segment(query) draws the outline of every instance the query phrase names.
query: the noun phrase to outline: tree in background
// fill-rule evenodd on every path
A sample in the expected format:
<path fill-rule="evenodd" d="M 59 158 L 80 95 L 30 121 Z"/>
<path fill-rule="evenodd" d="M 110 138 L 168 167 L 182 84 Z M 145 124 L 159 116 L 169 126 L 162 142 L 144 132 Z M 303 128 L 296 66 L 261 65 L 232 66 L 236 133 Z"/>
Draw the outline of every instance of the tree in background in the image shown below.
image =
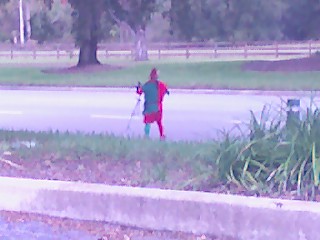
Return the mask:
<path fill-rule="evenodd" d="M 0 21 L 1 25 L 0 40 L 3 41 L 12 40 L 13 38 L 13 33 L 17 38 L 17 35 L 19 27 L 19 14 L 18 7 L 14 2 L 10 2 L 7 0 L 0 0 L 1 9 L 0 10 Z"/>
<path fill-rule="evenodd" d="M 72 9 L 70 5 L 64 4 L 63 5 L 60 1 L 56 1 L 52 3 L 51 10 L 47 8 L 43 7 L 41 3 L 36 6 L 34 6 L 31 15 L 31 25 L 32 33 L 31 38 L 41 44 L 45 42 L 70 41 L 71 30 L 72 24 L 72 16 L 71 18 Z"/>
<path fill-rule="evenodd" d="M 299 40 L 315 39 L 319 39 L 320 35 L 320 30 L 319 26 L 320 20 L 320 2 L 313 0 L 283 0 L 286 7 L 283 14 L 282 25 L 282 30 L 284 34 L 286 39 Z"/>
<path fill-rule="evenodd" d="M 87 0 L 69 0 L 70 3 L 74 10 L 73 15 L 73 25 L 72 32 L 75 38 L 75 43 L 80 49 L 80 53 L 78 62 L 77 66 L 81 67 L 82 66 L 101 64 L 100 63 L 97 58 L 97 47 L 103 36 L 101 25 L 101 20 L 103 15 L 104 9 L 103 0 L 93 0 L 95 1 Z"/>
<path fill-rule="evenodd" d="M 175 0 L 171 0 L 172 5 L 170 10 L 171 30 L 178 39 L 208 41 L 208 40 L 221 41 L 240 41 L 263 40 L 269 40 L 280 39 L 282 36 L 280 24 L 284 6 L 282 1 L 274 0 L 222 0 L 189 0 L 183 1 Z"/>
<path fill-rule="evenodd" d="M 177 41 L 250 41 L 291 39 L 295 40 L 318 39 L 319 35 L 318 24 L 320 20 L 320 2 L 312 0 L 184 0 L 44 0 L 24 0 L 25 4 L 31 2 L 31 37 L 39 42 L 64 40 L 69 38 L 73 35 L 76 44 L 80 49 L 78 66 L 82 66 L 100 63 L 97 58 L 97 49 L 98 43 L 118 34 L 121 27 L 125 25 L 131 30 L 135 48 L 135 60 L 148 60 L 147 49 L 147 33 L 152 33 L 153 39 L 162 40 L 170 39 L 169 30 L 173 39 Z M 19 29 L 18 0 L 0 0 L 0 4 L 6 4 L 0 8 L 0 21 L 2 25 L 0 35 L 0 40 L 6 40 L 12 37 L 11 34 Z M 48 9 L 42 9 L 34 8 L 35 3 L 47 5 Z M 61 3 L 69 6 L 65 8 L 61 7 Z M 60 8 L 57 7 L 60 2 Z"/>
<path fill-rule="evenodd" d="M 97 58 L 97 50 L 98 44 L 102 39 L 104 35 L 102 32 L 101 24 L 102 22 L 102 17 L 105 10 L 104 5 L 104 0 L 67 0 L 71 5 L 73 9 L 72 15 L 73 23 L 71 31 L 75 39 L 75 43 L 80 49 L 79 59 L 77 65 L 78 67 L 82 67 L 90 65 L 96 65 L 100 64 Z M 49 9 L 51 9 L 54 1 L 52 0 L 43 0 Z"/>
<path fill-rule="evenodd" d="M 0 5 L 5 4 L 6 3 L 10 1 L 8 0 L 0 0 Z"/>
<path fill-rule="evenodd" d="M 157 11 L 162 1 L 152 0 L 105 0 L 105 8 L 107 9 L 115 23 L 120 24 L 123 22 L 127 23 L 130 27 L 135 36 L 135 61 L 143 61 L 148 60 L 147 48 L 146 35 L 146 28 L 148 23 L 151 19 L 153 13 Z"/>
<path fill-rule="evenodd" d="M 171 7 L 169 11 L 170 27 L 170 34 L 176 39 L 190 41 L 196 35 L 195 30 L 195 23 L 196 19 L 194 19 L 192 8 L 192 1 L 188 0 L 183 1 L 179 0 L 171 0 Z"/>

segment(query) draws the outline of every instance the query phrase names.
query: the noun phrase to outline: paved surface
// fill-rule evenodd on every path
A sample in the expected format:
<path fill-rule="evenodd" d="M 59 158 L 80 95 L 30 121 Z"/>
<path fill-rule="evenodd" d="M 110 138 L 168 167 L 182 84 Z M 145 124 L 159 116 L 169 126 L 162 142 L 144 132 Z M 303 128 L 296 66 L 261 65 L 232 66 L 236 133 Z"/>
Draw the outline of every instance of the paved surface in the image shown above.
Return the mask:
<path fill-rule="evenodd" d="M 29 222 L 11 223 L 4 220 L 0 218 L 0 240 L 19 240 L 17 239 L 26 240 L 79 240 L 77 239 L 86 240 L 97 240 L 97 237 L 91 236 L 83 232 L 77 231 L 59 231 L 48 225 L 43 223 L 37 222 Z"/>
<path fill-rule="evenodd" d="M 137 97 L 133 90 L 113 91 L 67 91 L 7 90 L 0 90 L 0 128 L 7 129 L 49 130 L 90 132 L 103 133 L 107 132 L 117 135 L 142 135 L 143 131 L 142 117 L 141 113 L 143 106 L 143 98 L 138 109 L 127 130 L 131 114 L 137 101 Z M 227 94 L 223 92 L 213 92 L 193 94 L 186 92 L 173 91 L 170 96 L 166 96 L 164 104 L 164 125 L 169 140 L 203 140 L 217 136 L 217 130 L 224 129 L 229 130 L 236 124 L 247 122 L 250 118 L 250 109 L 259 114 L 265 104 L 272 104 L 274 108 L 280 109 L 281 101 L 293 97 L 297 97 L 296 94 L 286 94 L 276 93 L 272 95 L 256 94 L 246 91 L 235 94 Z M 151 131 L 152 137 L 158 137 L 158 128 L 153 124 Z M 298 97 L 305 101 L 309 99 L 310 93 L 302 93 Z"/>

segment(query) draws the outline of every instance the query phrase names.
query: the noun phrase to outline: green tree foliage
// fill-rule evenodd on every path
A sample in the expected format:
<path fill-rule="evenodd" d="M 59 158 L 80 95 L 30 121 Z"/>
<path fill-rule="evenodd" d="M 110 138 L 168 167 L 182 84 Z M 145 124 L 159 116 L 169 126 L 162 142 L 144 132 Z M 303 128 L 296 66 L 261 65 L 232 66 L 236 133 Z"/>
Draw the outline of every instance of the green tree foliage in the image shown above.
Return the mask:
<path fill-rule="evenodd" d="M 320 1 L 316 0 L 283 0 L 286 6 L 284 13 L 282 24 L 283 28 L 283 32 L 287 40 L 288 39 L 298 40 L 313 39 L 319 39 L 320 29 L 319 30 L 320 16 Z"/>
<path fill-rule="evenodd" d="M 10 1 L 8 0 L 0 0 L 0 5 L 5 4 Z"/>
<path fill-rule="evenodd" d="M 55 1 L 51 6 L 51 11 L 46 8 L 42 8 L 40 7 L 35 10 L 31 17 L 31 24 L 32 34 L 31 38 L 38 41 L 40 43 L 52 41 L 69 40 L 69 36 L 71 33 L 72 20 L 71 16 L 72 8 L 68 5 L 61 5 L 60 1 Z"/>
<path fill-rule="evenodd" d="M 152 14 L 158 10 L 159 6 L 162 1 L 152 0 L 105 0 L 105 6 L 108 11 L 113 19 L 115 23 L 119 23 L 123 22 L 127 23 L 135 34 L 135 60 L 139 61 L 148 59 L 147 51 L 146 34 L 146 27 L 149 21 L 151 20 Z"/>
<path fill-rule="evenodd" d="M 280 23 L 282 15 L 282 5 L 281 1 L 275 0 L 230 0 L 225 2 L 226 6 L 222 16 L 224 21 L 220 21 L 227 31 L 220 30 L 221 35 L 227 40 L 236 41 L 246 41 L 269 40 L 274 40 L 282 38 Z"/>
<path fill-rule="evenodd" d="M 170 34 L 174 36 L 175 38 L 189 41 L 190 40 L 194 37 L 195 33 L 195 26 L 192 9 L 191 1 L 189 0 L 182 1 L 180 0 L 171 0 L 171 8 L 169 12 L 170 16 Z"/>
<path fill-rule="evenodd" d="M 48 40 L 53 39 L 54 37 L 54 30 L 53 25 L 50 20 L 48 14 L 45 10 L 38 13 L 37 13 L 31 17 L 31 20 L 32 34 L 31 38 L 36 40 L 41 44 Z"/>
<path fill-rule="evenodd" d="M 17 36 L 18 35 L 19 25 L 19 10 L 18 6 L 17 1 L 6 1 L 0 0 L 1 1 L 0 6 L 1 4 L 0 13 L 0 22 L 1 26 L 0 37 L 0 41 L 5 41 L 12 40 L 13 36 Z"/>
<path fill-rule="evenodd" d="M 69 10 L 62 10 L 55 7 L 60 0 L 24 0 L 34 6 L 34 3 L 45 5 L 47 9 L 34 9 L 31 13 L 32 37 L 40 42 L 62 40 L 73 35 L 76 45 L 80 47 L 80 54 L 78 66 L 83 66 L 93 64 L 99 64 L 96 53 L 98 43 L 111 37 L 111 29 L 113 37 L 118 35 L 120 27 L 124 24 L 131 30 L 135 45 L 135 60 L 148 60 L 147 47 L 148 34 L 152 35 L 154 39 L 160 40 L 191 41 L 250 41 L 292 39 L 296 40 L 319 39 L 320 5 L 320 0 L 177 0 L 69 0 Z M 0 40 L 6 40 L 12 37 L 13 31 L 19 31 L 19 21 L 18 0 L 0 0 L 1 7 L 0 12 L 0 21 L 2 25 L 0 33 Z M 171 38 L 167 37 L 169 32 L 171 34 Z M 168 32 L 162 35 L 164 31 Z"/>
<path fill-rule="evenodd" d="M 191 40 L 206 40 L 231 41 L 254 40 L 267 40 L 280 39 L 282 35 L 280 22 L 282 17 L 283 5 L 282 1 L 272 0 L 267 1 L 263 0 L 187 0 L 182 2 L 178 0 L 171 0 L 171 9 L 170 13 L 171 19 L 171 30 L 173 34 L 180 39 Z"/>

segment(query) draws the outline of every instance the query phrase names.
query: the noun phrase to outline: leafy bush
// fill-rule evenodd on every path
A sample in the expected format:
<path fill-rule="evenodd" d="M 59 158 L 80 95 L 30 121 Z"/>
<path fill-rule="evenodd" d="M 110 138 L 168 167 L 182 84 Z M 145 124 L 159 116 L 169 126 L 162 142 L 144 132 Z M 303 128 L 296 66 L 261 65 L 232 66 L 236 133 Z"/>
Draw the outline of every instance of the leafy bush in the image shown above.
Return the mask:
<path fill-rule="evenodd" d="M 319 179 L 320 161 L 319 157 L 320 145 L 320 111 L 311 100 L 311 105 L 305 111 L 301 111 L 301 117 L 297 119 L 292 115 L 289 114 L 287 118 L 284 118 L 284 109 L 279 110 L 273 118 L 269 115 L 266 106 L 262 111 L 260 121 L 252 112 L 249 127 L 250 134 L 232 138 L 227 134 L 215 153 L 219 157 L 215 160 L 219 170 L 219 177 L 228 183 L 250 191 L 256 191 L 260 193 L 275 193 L 282 194 L 289 192 L 296 194 L 302 198 L 306 199 L 310 197 L 314 199 L 315 193 L 319 185 Z"/>

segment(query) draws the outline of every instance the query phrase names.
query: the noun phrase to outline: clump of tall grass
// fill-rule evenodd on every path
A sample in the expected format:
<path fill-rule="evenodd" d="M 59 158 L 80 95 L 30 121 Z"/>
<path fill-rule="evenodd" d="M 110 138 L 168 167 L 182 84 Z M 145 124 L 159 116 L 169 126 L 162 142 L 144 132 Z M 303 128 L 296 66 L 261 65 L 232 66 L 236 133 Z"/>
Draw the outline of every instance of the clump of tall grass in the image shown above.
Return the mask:
<path fill-rule="evenodd" d="M 319 186 L 320 160 L 320 113 L 319 109 L 311 98 L 310 105 L 306 110 L 300 109 L 300 116 L 297 117 L 293 112 L 288 112 L 282 108 L 271 115 L 270 107 L 265 106 L 261 113 L 260 119 L 256 115 L 251 112 L 251 119 L 248 125 L 249 134 L 231 137 L 227 133 L 221 142 L 215 153 L 219 176 L 221 180 L 249 191 L 255 191 L 261 193 L 275 193 L 281 195 L 289 192 L 297 196 L 301 199 L 314 199 Z"/>

